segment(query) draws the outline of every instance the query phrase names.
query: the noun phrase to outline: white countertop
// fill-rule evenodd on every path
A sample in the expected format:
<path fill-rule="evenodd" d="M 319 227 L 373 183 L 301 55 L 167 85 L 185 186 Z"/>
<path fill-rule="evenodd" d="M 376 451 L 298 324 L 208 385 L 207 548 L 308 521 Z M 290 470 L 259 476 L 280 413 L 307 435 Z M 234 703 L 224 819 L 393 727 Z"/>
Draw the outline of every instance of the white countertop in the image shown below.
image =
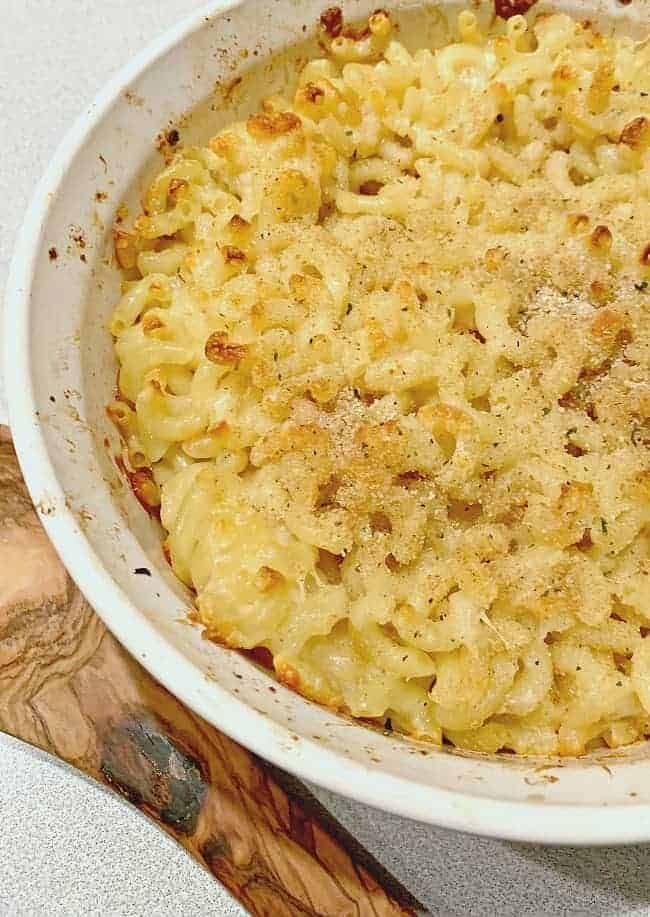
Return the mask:
<path fill-rule="evenodd" d="M 5 917 L 78 917 L 106 917 L 123 914 L 132 917 L 187 917 L 208 914 L 244 917 L 244 911 L 213 878 L 193 861 L 179 845 L 111 791 L 98 785 L 72 768 L 16 740 L 0 734 L 0 913 Z"/>
<path fill-rule="evenodd" d="M 241 909 L 179 848 L 122 800 L 40 753 L 0 735 L 0 915 L 100 915 L 194 917 L 205 914 L 241 915 Z M 650 846 L 595 850 L 551 849 L 466 837 L 406 821 L 312 788 L 326 808 L 435 915 L 481 916 L 576 915 L 629 917 L 650 913 Z M 113 71 L 168 25 L 200 4 L 194 0 L 111 0 L 107 3 L 69 0 L 2 0 L 0 40 L 0 109 L 3 138 L 0 159 L 0 299 L 3 292 L 13 242 L 31 191 L 68 125 Z M 5 418 L 0 390 L 0 422 Z"/>

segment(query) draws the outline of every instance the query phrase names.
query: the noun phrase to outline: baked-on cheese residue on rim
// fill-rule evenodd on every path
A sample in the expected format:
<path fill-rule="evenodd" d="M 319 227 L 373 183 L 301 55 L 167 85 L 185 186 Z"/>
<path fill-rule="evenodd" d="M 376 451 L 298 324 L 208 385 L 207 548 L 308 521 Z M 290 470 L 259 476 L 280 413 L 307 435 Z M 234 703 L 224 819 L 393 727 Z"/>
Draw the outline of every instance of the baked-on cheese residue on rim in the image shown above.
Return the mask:
<path fill-rule="evenodd" d="M 307 62 L 287 97 L 273 96 L 247 120 L 231 124 L 202 146 L 168 146 L 167 164 L 148 189 L 132 231 L 116 231 L 116 256 L 126 276 L 111 325 L 119 366 L 119 399 L 108 408 L 124 439 L 124 460 L 140 500 L 159 510 L 172 569 L 195 590 L 198 615 L 209 636 L 233 648 L 265 647 L 281 680 L 310 698 L 420 738 L 480 751 L 574 755 L 603 745 L 619 747 L 650 733 L 650 466 L 650 42 L 606 37 L 565 15 L 515 16 L 486 28 L 466 9 L 438 47 L 410 51 L 396 39 L 388 13 L 378 10 L 363 27 L 345 27 L 338 9 L 321 18 L 327 56 Z"/>

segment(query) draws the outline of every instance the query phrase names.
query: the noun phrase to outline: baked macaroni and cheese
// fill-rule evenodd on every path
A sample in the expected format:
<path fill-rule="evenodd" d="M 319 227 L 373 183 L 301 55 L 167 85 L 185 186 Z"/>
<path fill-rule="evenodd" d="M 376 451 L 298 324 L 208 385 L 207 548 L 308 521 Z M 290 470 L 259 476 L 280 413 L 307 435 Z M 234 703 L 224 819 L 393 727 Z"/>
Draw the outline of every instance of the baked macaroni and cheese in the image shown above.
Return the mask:
<path fill-rule="evenodd" d="M 264 648 L 280 680 L 311 699 L 418 738 L 486 752 L 577 755 L 603 745 L 619 747 L 650 734 L 650 559 L 650 42 L 608 37 L 565 15 L 512 16 L 483 30 L 473 12 L 462 11 L 448 44 L 408 51 L 383 10 L 361 27 L 346 27 L 337 8 L 322 14 L 323 58 L 309 60 L 287 97 L 274 96 L 245 121 L 230 124 L 203 146 L 168 146 L 167 164 L 149 187 L 132 231 L 116 231 L 116 256 L 126 275 L 111 325 L 119 367 L 119 398 L 108 408 L 124 440 L 124 461 L 140 501 L 159 510 L 172 569 L 196 594 L 197 615 L 209 637 L 235 649 Z"/>

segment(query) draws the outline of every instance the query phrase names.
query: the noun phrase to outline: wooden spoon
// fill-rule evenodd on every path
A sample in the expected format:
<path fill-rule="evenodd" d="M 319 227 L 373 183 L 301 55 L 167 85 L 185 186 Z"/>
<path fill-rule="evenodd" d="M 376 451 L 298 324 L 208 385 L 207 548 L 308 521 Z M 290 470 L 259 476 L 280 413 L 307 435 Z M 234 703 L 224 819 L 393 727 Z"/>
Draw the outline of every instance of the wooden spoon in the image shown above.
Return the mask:
<path fill-rule="evenodd" d="M 42 528 L 22 480 L 7 427 L 0 427 L 0 729 L 58 756 L 126 797 L 185 847 L 187 851 L 227 887 L 252 914 L 279 917 L 287 915 L 372 915 L 380 916 L 413 914 L 422 907 L 329 816 L 299 783 L 286 784 L 271 767 L 195 715 L 154 680 L 114 639 L 71 581 Z"/>

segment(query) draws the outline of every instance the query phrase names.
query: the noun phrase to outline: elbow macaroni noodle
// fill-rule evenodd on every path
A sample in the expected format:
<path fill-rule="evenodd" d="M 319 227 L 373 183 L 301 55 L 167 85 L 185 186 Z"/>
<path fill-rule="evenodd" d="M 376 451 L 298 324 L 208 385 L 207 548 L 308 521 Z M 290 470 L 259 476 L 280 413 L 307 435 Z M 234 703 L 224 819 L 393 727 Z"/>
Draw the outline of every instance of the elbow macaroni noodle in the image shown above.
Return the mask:
<path fill-rule="evenodd" d="M 323 15 L 328 54 L 306 63 L 291 97 L 271 97 L 249 120 L 231 124 L 202 147 L 176 148 L 147 191 L 132 231 L 116 231 L 116 254 L 126 278 L 111 324 L 119 366 L 120 399 L 108 408 L 123 437 L 125 463 L 139 499 L 159 509 L 172 569 L 196 594 L 197 612 L 208 636 L 232 648 L 267 648 L 279 679 L 312 699 L 420 738 L 481 751 L 571 755 L 630 743 L 650 732 L 650 462 L 650 43 L 605 37 L 564 15 L 515 16 L 484 31 L 469 10 L 458 16 L 456 41 L 411 52 L 396 40 L 388 14 L 379 10 L 362 28 L 345 28 L 336 9 Z"/>

